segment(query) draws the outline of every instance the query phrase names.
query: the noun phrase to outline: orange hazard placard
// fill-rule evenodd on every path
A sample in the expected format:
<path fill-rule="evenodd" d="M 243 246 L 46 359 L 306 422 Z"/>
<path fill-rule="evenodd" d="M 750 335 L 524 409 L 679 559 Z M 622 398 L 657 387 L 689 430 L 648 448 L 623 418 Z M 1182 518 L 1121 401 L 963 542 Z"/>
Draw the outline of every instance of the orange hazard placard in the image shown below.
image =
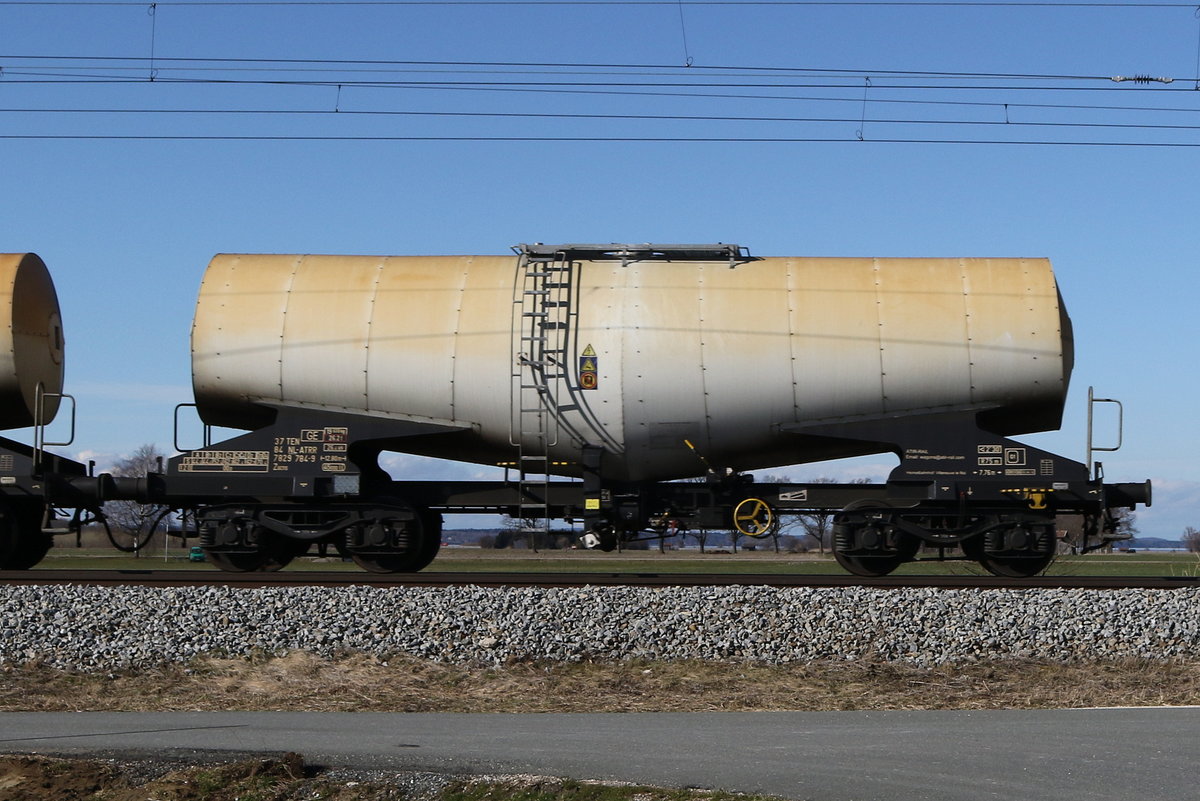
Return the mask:
<path fill-rule="evenodd" d="M 593 390 L 598 388 L 598 358 L 595 350 L 592 345 L 588 344 L 579 358 L 579 388 L 583 390 Z"/>

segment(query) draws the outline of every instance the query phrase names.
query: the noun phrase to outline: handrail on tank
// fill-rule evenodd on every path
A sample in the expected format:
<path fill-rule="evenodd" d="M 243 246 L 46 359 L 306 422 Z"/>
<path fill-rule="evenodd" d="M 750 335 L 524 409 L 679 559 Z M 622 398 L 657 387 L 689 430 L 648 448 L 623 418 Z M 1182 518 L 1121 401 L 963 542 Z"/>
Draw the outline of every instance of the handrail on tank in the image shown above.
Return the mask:
<path fill-rule="evenodd" d="M 714 260 L 727 260 L 732 268 L 738 262 L 753 260 L 747 248 L 734 244 L 717 243 L 711 244 L 660 244 L 652 243 L 630 244 L 620 243 L 598 244 L 582 244 L 578 243 L 554 245 L 539 243 L 528 244 L 523 243 L 512 248 L 515 253 L 528 257 L 543 258 L 560 256 L 572 260 L 582 259 L 593 260 L 621 260 L 623 266 L 632 261 L 659 260 L 707 261 Z"/>
<path fill-rule="evenodd" d="M 1096 479 L 1100 478 L 1099 471 L 1099 465 L 1093 465 L 1093 453 L 1098 451 L 1111 452 L 1119 450 L 1123 442 L 1123 406 L 1119 400 L 1094 397 L 1094 387 L 1089 387 L 1088 394 L 1087 429 L 1087 448 L 1086 465 Z M 1115 446 L 1103 447 L 1094 445 L 1094 406 L 1100 403 L 1116 404 L 1118 410 L 1117 425 L 1117 442 Z"/>
<path fill-rule="evenodd" d="M 197 404 L 193 402 L 191 403 L 180 403 L 176 405 L 174 409 L 173 432 L 173 445 L 176 451 L 183 453 L 190 453 L 200 449 L 209 447 L 212 443 L 212 426 L 206 423 L 203 426 L 202 443 L 201 448 L 185 448 L 180 445 L 179 440 L 180 424 L 179 417 L 179 413 L 182 408 L 198 408 Z"/>
<path fill-rule="evenodd" d="M 34 473 L 40 473 L 43 459 L 44 448 L 69 446 L 74 443 L 76 427 L 76 401 L 73 395 L 59 392 L 46 392 L 43 384 L 39 381 L 35 388 L 34 429 L 33 464 Z M 50 421 L 46 420 L 45 404 L 47 398 L 53 398 L 70 401 L 70 417 L 69 438 L 64 441 L 45 441 L 45 430 Z"/>

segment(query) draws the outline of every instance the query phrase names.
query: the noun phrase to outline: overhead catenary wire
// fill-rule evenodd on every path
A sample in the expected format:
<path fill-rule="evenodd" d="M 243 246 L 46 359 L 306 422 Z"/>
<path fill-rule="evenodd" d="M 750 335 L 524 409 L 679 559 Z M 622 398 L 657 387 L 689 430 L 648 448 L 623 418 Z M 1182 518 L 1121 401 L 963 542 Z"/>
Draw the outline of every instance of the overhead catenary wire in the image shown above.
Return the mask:
<path fill-rule="evenodd" d="M 45 73 L 6 68 L 3 73 L 5 84 L 133 84 L 151 82 L 200 85 L 390 88 L 422 88 L 509 89 L 517 91 L 527 88 L 557 88 L 576 89 L 599 88 L 654 88 L 801 89 L 840 89 L 852 86 L 851 82 L 830 83 L 787 81 L 767 82 L 641 81 L 616 81 L 416 80 L 349 80 L 342 78 L 289 79 L 196 77 L 160 75 L 152 80 L 149 76 L 129 75 L 102 75 L 82 73 Z M 1111 86 L 1037 86 L 916 83 L 881 83 L 872 81 L 871 87 L 875 89 L 960 91 L 1117 92 L 1128 90 L 1115 83 Z M 1163 86 L 1156 91 L 1192 92 L 1191 88 Z"/>
<path fill-rule="evenodd" d="M 1080 112 L 1185 111 L 1195 113 L 1193 109 L 1139 106 L 1131 107 L 1079 104 L 928 100 L 905 98 L 889 99 L 872 97 L 872 104 L 935 105 L 1005 110 L 1003 119 L 873 117 L 868 120 L 878 126 L 938 126 L 944 129 L 989 126 L 1051 130 L 1089 129 L 1134 132 L 1189 132 L 1197 130 L 1195 126 L 1141 122 L 1081 121 L 1066 119 L 1038 120 L 1014 120 L 1008 110 L 1019 108 Z M 855 124 L 860 138 L 867 122 L 865 102 L 858 118 L 827 116 L 718 115 L 609 113 L 558 113 L 541 111 L 497 112 L 435 111 L 343 108 L 340 94 L 344 83 L 303 83 L 309 85 L 336 87 L 339 94 L 333 112 L 346 118 L 392 117 L 601 120 L 680 122 L 698 121 L 737 124 L 770 123 Z M 48 139 L 167 139 L 262 140 L 289 139 L 316 141 L 610 141 L 805 142 L 838 141 L 835 137 L 790 137 L 570 136 L 532 138 L 520 136 L 429 136 L 385 137 L 347 134 L 303 137 L 279 137 L 267 133 L 235 136 L 215 135 L 202 136 L 178 135 L 147 136 L 95 133 L 91 136 L 50 133 L 14 135 L 7 138 Z M 26 106 L 0 109 L 0 113 L 58 115 L 76 114 L 149 115 L 183 114 L 202 115 L 238 114 L 267 116 L 327 113 L 328 109 L 205 109 L 89 108 L 85 107 L 53 108 Z M 431 84 L 405 85 L 408 89 L 430 91 L 559 92 L 632 96 L 651 95 L 688 99 L 720 93 L 631 91 L 497 86 Z M 960 137 L 898 138 L 894 136 L 880 138 L 875 141 L 901 143 L 989 143 Z M 852 98 L 808 96 L 807 100 L 815 102 L 850 102 Z M 1052 144 L 1050 140 L 1023 141 L 1014 137 L 1005 143 Z M 1192 146 L 1188 143 L 1145 142 L 1149 146 Z M 1088 145 L 1105 144 L 1129 146 L 1131 142 L 1089 142 Z M 798 101 L 800 97 L 775 94 L 774 99 Z M 747 99 L 745 94 L 722 95 L 734 99 Z M 1062 141 L 1063 145 L 1086 143 Z M 356 85 L 373 86 L 375 81 Z"/>
<path fill-rule="evenodd" d="M 683 120 L 801 122 L 810 118 L 755 115 L 723 116 L 719 115 L 651 114 L 608 114 L 552 112 L 498 112 L 430 111 L 340 108 L 340 86 L 333 110 L 344 116 L 368 116 L 375 115 L 524 117 L 646 119 Z M 872 105 L 933 106 L 963 107 L 1003 111 L 1007 122 L 1009 109 L 1172 113 L 1197 114 L 1197 109 L 1190 107 L 1138 106 L 1056 103 L 1034 103 L 952 100 L 929 100 L 883 98 L 872 100 Z M 330 113 L 326 108 L 239 108 L 235 109 L 199 108 L 34 107 L 0 107 L 0 113 L 81 114 L 91 113 L 164 115 L 179 114 L 244 114 L 277 115 Z M 750 96 L 756 99 L 763 99 L 829 103 L 861 103 L 861 97 L 809 96 Z M 649 97 L 718 98 L 741 99 L 746 96 L 733 96 L 706 94 L 644 93 Z M 642 96 L 643 93 L 615 93 L 625 96 Z M 948 122 L 942 118 L 930 122 Z"/>
<path fill-rule="evenodd" d="M 336 106 L 332 109 L 284 109 L 264 110 L 242 109 L 149 109 L 77 108 L 72 109 L 0 108 L 0 114 L 42 114 L 165 115 L 322 116 L 352 117 L 356 116 L 456 118 L 593 120 L 628 121 L 710 122 L 750 123 L 767 122 L 784 123 L 855 124 L 861 127 L 864 120 L 855 117 L 739 116 L 697 115 L 590 113 L 428 111 L 408 110 L 345 110 Z M 887 118 L 875 117 L 870 122 L 882 125 L 986 126 L 1082 129 L 1200 131 L 1200 125 L 1183 125 L 1143 123 L 1082 122 L 995 120 Z"/>
<path fill-rule="evenodd" d="M 687 33 L 684 11 L 684 5 L 683 0 L 677 0 L 684 57 L 684 66 L 689 67 L 693 66 L 693 60 L 691 56 L 688 44 Z"/>
<path fill-rule="evenodd" d="M 683 143 L 706 144 L 785 144 L 808 143 L 839 144 L 913 144 L 1076 147 L 1087 148 L 1200 148 L 1200 142 L 1175 142 L 994 139 L 990 140 L 953 138 L 874 138 L 862 141 L 851 137 L 690 137 L 656 136 L 553 136 L 441 135 L 290 135 L 125 134 L 0 134 L 0 140 L 27 140 L 42 141 L 65 140 L 110 141 L 196 141 L 299 142 L 499 142 L 522 143 L 556 142 L 571 143 Z"/>
<path fill-rule="evenodd" d="M 692 65 L 683 7 L 726 3 L 691 0 L 641 1 L 645 5 L 674 5 L 678 8 L 685 55 L 685 66 L 656 63 L 602 63 L 513 61 L 266 58 L 160 56 L 155 49 L 154 15 L 160 5 L 227 5 L 216 0 L 150 2 L 151 35 L 149 57 L 42 54 L 0 54 L 0 85 L 63 85 L 122 86 L 150 82 L 170 86 L 336 88 L 337 95 L 332 112 L 348 118 L 387 117 L 601 120 L 676 122 L 857 124 L 857 139 L 863 139 L 867 123 L 879 126 L 1004 127 L 1052 129 L 1194 132 L 1196 126 L 1130 121 L 1115 122 L 1068 118 L 1041 120 L 1013 119 L 1010 109 L 1037 109 L 1070 112 L 1188 112 L 1196 109 L 1071 102 L 1021 102 L 1010 98 L 988 100 L 990 94 L 1020 92 L 1026 97 L 1083 92 L 1171 92 L 1173 97 L 1187 97 L 1192 87 L 1161 85 L 1147 88 L 1148 75 L 1125 79 L 1106 75 L 763 65 Z M 576 95 L 816 102 L 851 102 L 849 97 L 819 96 L 811 91 L 842 93 L 861 86 L 857 120 L 830 115 L 563 113 L 542 110 L 499 112 L 398 110 L 343 107 L 343 89 Z M 841 139 L 809 136 L 781 137 L 583 136 L 420 135 L 384 136 L 345 133 L 280 136 L 269 134 L 91 134 L 14 132 L 3 138 L 35 138 L 398 141 L 530 141 L 821 142 Z M 39 108 L 0 108 L 0 114 L 254 114 L 263 116 L 329 113 L 327 109 L 241 108 L 235 109 Z M 1002 119 L 958 119 L 867 116 L 869 98 L 871 107 L 896 104 L 1003 110 Z M 1192 146 L 1188 143 L 1082 142 L 1009 139 L 993 142 L 949 136 L 893 137 L 873 140 L 879 142 L 916 143 Z M 1146 7 L 1135 3 L 994 3 L 998 6 L 1016 5 Z M 110 0 L 79 0 L 62 5 L 148 5 Z M 261 5 L 348 5 L 354 1 L 332 3 L 276 0 Z M 861 5 L 984 5 L 979 3 L 938 3 L 870 2 Z M 364 5 L 414 5 L 426 2 L 369 2 Z M 581 4 L 629 5 L 633 3 L 590 0 Z M 816 2 L 774 3 L 763 4 L 822 5 Z M 970 92 L 977 98 L 948 98 Z M 1162 7 L 1195 7 L 1165 3 Z M 0 0 L 0 5 L 22 4 Z"/>
<path fill-rule="evenodd" d="M 834 75 L 860 79 L 865 75 L 937 78 L 1048 80 L 1111 81 L 1113 76 L 1092 74 L 992 72 L 914 69 L 880 69 L 873 66 L 846 68 L 763 65 L 730 65 L 722 64 L 686 67 L 663 63 L 483 61 L 473 60 L 318 59 L 227 57 L 167 57 L 157 56 L 157 65 L 172 64 L 181 70 L 220 69 L 232 72 L 245 71 L 268 71 L 263 65 L 279 65 L 334 68 L 338 65 L 402 68 L 415 67 L 510 68 L 537 68 L 559 72 L 564 69 L 647 70 L 658 70 L 668 74 L 728 72 L 796 73 L 806 75 Z M 115 62 L 125 62 L 131 65 L 122 69 L 142 70 L 145 58 L 137 56 L 120 56 L 0 53 L 0 60 L 7 62 L 19 60 L 43 61 L 94 62 L 111 65 Z M 73 64 L 69 68 L 80 69 L 83 65 Z"/>
<path fill-rule="evenodd" d="M 1196 3 L 1178 2 L 1137 2 L 1133 0 L 1115 0 L 1108 2 L 1057 0 L 879 0 L 163 0 L 157 4 L 164 7 L 216 6 L 266 7 L 275 6 L 473 6 L 673 6 L 681 3 L 685 6 L 715 6 L 802 7 L 807 6 L 822 7 L 835 6 L 858 7 L 1004 8 L 1107 9 L 1167 9 L 1194 8 Z M 77 6 L 144 7 L 148 3 L 137 0 L 0 0 L 0 6 Z"/>

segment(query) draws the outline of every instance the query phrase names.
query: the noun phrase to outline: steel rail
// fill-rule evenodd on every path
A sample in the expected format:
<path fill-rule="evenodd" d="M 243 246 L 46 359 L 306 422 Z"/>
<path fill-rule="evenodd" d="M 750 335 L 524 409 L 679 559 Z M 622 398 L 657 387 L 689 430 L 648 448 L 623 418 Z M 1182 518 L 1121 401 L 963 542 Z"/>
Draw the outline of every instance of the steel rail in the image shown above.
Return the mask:
<path fill-rule="evenodd" d="M 248 588 L 306 586 L 448 587 L 469 585 L 489 587 L 680 586 L 743 586 L 831 588 L 847 587 L 967 589 L 1167 589 L 1200 588 L 1200 577 L 1177 576 L 1111 577 L 1089 576 L 1038 576 L 1026 578 L 1008 578 L 985 575 L 890 576 L 867 578 L 846 574 L 731 574 L 594 572 L 584 573 L 450 572 L 375 574 L 361 572 L 299 571 L 229 573 L 206 570 L 72 570 L 40 569 L 25 571 L 0 571 L 0 583 L 19 585 L 162 586 L 226 586 Z"/>

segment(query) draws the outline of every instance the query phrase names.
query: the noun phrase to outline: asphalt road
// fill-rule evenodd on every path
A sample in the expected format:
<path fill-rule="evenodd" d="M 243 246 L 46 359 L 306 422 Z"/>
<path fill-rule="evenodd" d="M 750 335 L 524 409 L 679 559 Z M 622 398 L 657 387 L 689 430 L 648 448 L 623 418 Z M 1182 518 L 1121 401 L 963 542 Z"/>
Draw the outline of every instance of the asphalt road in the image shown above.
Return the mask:
<path fill-rule="evenodd" d="M 66 755 L 94 754 L 196 756 L 217 753 L 246 754 L 297 751 L 311 764 L 450 773 L 524 773 L 768 793 L 788 798 L 821 801 L 1025 799 L 1200 800 L 1195 764 L 1200 732 L 1200 708 L 1045 711 L 478 715 L 450 714 L 196 713 L 6 713 L 0 716 L 0 751 Z"/>

